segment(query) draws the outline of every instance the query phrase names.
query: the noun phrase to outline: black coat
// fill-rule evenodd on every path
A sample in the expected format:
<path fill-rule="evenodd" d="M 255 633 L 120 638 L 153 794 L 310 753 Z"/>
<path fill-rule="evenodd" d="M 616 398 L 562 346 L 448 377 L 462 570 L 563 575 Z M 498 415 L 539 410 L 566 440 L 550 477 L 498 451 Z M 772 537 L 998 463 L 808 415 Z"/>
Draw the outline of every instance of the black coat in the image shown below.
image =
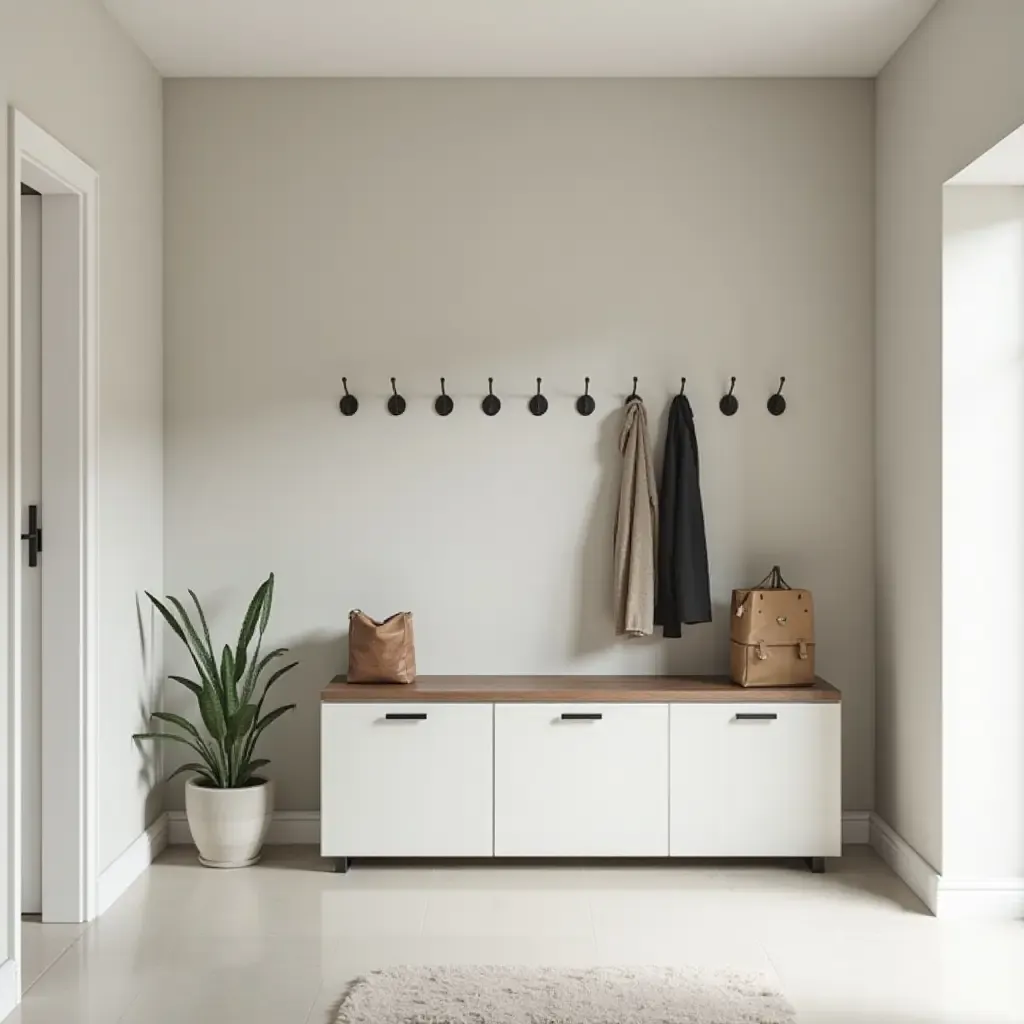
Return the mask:
<path fill-rule="evenodd" d="M 654 622 L 663 627 L 665 637 L 681 637 L 681 625 L 710 622 L 712 618 L 708 561 L 703 511 L 699 483 L 699 459 L 693 414 L 688 398 L 678 394 L 671 404 L 665 450 L 659 506 L 659 536 L 657 558 L 657 591 Z"/>

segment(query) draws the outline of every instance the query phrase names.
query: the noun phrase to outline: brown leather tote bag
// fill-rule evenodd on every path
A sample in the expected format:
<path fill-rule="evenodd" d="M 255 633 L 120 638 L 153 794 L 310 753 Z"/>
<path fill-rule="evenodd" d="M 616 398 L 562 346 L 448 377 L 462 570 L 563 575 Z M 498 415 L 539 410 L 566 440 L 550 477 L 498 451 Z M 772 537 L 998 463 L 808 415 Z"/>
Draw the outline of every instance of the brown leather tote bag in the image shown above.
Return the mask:
<path fill-rule="evenodd" d="M 409 684 L 415 680 L 416 672 L 412 617 L 411 612 L 399 612 L 379 623 L 357 609 L 350 612 L 348 683 L 390 683 Z"/>

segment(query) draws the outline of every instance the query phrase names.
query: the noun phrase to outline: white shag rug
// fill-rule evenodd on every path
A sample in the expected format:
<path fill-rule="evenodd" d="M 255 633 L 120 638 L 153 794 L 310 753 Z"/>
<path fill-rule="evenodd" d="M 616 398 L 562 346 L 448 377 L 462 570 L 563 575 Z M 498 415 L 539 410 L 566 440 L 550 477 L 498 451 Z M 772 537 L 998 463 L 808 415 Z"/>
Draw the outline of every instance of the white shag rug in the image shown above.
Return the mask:
<path fill-rule="evenodd" d="M 515 967 L 399 967 L 375 972 L 352 983 L 341 1002 L 336 1024 L 793 1024 L 795 1012 L 772 981 L 766 976 L 700 968 L 622 968 L 566 969 Z"/>

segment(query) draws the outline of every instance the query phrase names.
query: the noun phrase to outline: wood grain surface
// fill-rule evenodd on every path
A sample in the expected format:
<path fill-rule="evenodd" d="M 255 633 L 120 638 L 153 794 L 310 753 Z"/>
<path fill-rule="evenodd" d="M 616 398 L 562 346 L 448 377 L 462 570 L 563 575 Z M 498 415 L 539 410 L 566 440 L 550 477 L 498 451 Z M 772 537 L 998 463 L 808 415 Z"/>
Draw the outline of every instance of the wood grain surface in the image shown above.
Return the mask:
<path fill-rule="evenodd" d="M 677 702 L 710 703 L 716 702 L 785 703 L 841 702 L 841 694 L 834 686 L 820 679 L 810 686 L 790 687 L 741 687 L 730 682 L 727 677 L 613 676 L 420 676 L 413 685 L 348 683 L 344 676 L 337 676 L 321 693 L 322 702 L 532 702 Z"/>

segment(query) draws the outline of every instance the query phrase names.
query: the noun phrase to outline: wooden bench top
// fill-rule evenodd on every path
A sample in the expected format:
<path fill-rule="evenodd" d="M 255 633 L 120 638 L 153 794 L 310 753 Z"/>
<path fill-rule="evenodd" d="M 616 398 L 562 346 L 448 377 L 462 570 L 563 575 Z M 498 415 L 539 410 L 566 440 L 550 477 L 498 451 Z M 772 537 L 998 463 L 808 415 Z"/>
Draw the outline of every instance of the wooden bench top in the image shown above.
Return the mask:
<path fill-rule="evenodd" d="M 345 676 L 338 676 L 321 692 L 322 703 L 365 702 L 602 702 L 763 703 L 838 703 L 841 699 L 840 691 L 820 678 L 812 686 L 790 687 L 741 687 L 720 676 L 672 677 L 668 676 L 498 676 L 465 675 L 461 676 L 422 676 L 410 685 L 347 683 Z"/>

